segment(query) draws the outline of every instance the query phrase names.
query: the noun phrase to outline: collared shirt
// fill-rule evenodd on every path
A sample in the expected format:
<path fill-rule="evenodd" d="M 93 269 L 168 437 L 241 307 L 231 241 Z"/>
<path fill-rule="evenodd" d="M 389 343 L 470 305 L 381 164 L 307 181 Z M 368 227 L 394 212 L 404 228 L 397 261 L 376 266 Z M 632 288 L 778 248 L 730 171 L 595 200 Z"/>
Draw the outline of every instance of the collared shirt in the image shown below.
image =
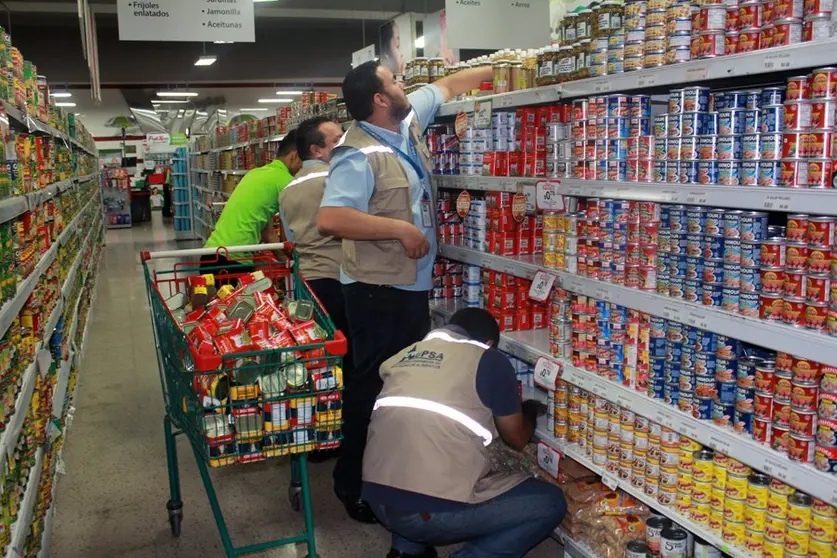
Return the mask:
<path fill-rule="evenodd" d="M 204 247 L 223 247 L 260 244 L 261 240 L 261 232 L 272 220 L 278 209 L 278 197 L 283 188 L 293 180 L 293 176 L 282 161 L 276 159 L 269 164 L 249 171 L 237 185 L 226 204 L 211 234 Z"/>
<path fill-rule="evenodd" d="M 282 209 L 281 205 L 279 205 L 279 213 L 280 217 L 287 240 L 294 243 L 294 236 L 293 232 L 288 225 L 284 212 Z M 318 159 L 311 159 L 303 161 L 302 166 L 303 169 L 318 165 L 322 165 L 326 164 Z M 278 194 L 277 197 L 278 200 Z"/>
<path fill-rule="evenodd" d="M 367 156 L 356 149 L 346 148 L 335 153 L 330 164 L 330 170 L 321 207 L 349 207 L 367 213 L 369 201 L 374 192 L 375 180 Z M 424 199 L 431 202 L 431 212 L 436 211 L 432 199 L 431 169 L 427 169 L 422 178 L 408 161 L 400 161 L 411 186 L 413 223 L 422 231 L 431 245 L 427 255 L 417 261 L 417 281 L 411 285 L 396 285 L 402 289 L 416 291 L 429 291 L 432 287 L 432 267 L 435 260 L 437 248 L 436 229 L 432 226 L 426 227 L 422 226 L 421 204 Z M 365 122 L 361 125 L 380 140 L 415 158 L 418 165 L 424 165 L 410 146 L 409 125 L 411 118 L 416 118 L 422 133 L 431 122 L 444 99 L 441 91 L 434 85 L 429 85 L 407 95 L 414 110 L 401 124 L 400 134 Z M 341 269 L 340 279 L 343 284 L 356 282 Z"/>

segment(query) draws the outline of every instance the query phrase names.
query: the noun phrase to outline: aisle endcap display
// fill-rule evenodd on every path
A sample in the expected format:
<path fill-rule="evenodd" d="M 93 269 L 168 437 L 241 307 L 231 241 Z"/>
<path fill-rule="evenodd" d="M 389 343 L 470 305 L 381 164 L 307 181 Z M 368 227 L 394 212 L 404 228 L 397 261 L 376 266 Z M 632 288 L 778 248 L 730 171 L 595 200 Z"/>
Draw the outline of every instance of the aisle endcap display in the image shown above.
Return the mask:
<path fill-rule="evenodd" d="M 440 176 L 436 175 L 437 187 L 478 191 L 495 191 L 516 193 L 522 185 L 533 185 L 542 180 L 551 182 L 554 186 L 553 190 L 561 195 L 603 198 L 611 198 L 661 203 L 707 206 L 720 206 L 739 209 L 797 212 L 824 215 L 837 215 L 837 207 L 834 189 L 781 189 L 753 186 L 737 186 L 609 181 L 584 180 L 569 178 L 554 179 L 525 177 L 464 176 L 460 175 Z"/>
<path fill-rule="evenodd" d="M 531 280 L 537 271 L 543 270 L 558 277 L 558 283 L 564 289 L 622 305 L 657 316 L 721 334 L 735 337 L 743 341 L 810 358 L 826 364 L 837 366 L 837 343 L 827 334 L 774 322 L 769 322 L 731 313 L 716 307 L 702 305 L 653 293 L 588 278 L 561 271 L 543 268 L 540 256 L 501 256 L 446 244 L 440 244 L 440 253 L 444 257 Z"/>
<path fill-rule="evenodd" d="M 646 90 L 680 84 L 695 83 L 705 84 L 711 80 L 741 78 L 780 71 L 787 72 L 834 64 L 837 37 L 825 40 L 810 42 L 723 56 L 704 60 L 696 60 L 659 67 L 578 80 L 564 83 L 481 97 L 476 100 L 491 100 L 493 110 L 527 105 L 554 102 L 558 100 L 615 92 Z M 438 116 L 453 116 L 460 112 L 474 112 L 474 99 L 455 101 L 444 104 L 438 112 Z"/>

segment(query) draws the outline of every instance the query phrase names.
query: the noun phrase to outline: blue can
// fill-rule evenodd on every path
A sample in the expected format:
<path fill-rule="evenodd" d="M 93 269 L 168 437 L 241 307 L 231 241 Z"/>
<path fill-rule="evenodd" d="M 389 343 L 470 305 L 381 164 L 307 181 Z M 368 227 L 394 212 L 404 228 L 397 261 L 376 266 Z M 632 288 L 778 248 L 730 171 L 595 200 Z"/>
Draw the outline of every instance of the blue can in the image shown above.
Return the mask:
<path fill-rule="evenodd" d="M 752 90 L 746 92 L 746 105 L 745 105 L 747 109 L 756 109 L 760 108 L 761 104 L 761 90 Z"/>
<path fill-rule="evenodd" d="M 669 91 L 668 108 L 668 113 L 681 113 L 684 109 L 684 89 L 673 89 Z"/>
<path fill-rule="evenodd" d="M 649 355 L 651 359 L 660 358 L 665 359 L 666 354 L 667 350 L 667 340 L 664 338 L 649 338 Z"/>
<path fill-rule="evenodd" d="M 717 145 L 718 153 L 718 159 L 724 161 L 740 159 L 742 150 L 742 135 L 723 135 L 718 137 Z"/>
<path fill-rule="evenodd" d="M 709 331 L 700 329 L 696 329 L 696 333 L 695 348 L 698 353 L 703 352 L 710 353 L 714 356 L 716 333 Z M 714 373 L 714 357 L 713 359 L 713 365 L 710 370 Z"/>
<path fill-rule="evenodd" d="M 761 116 L 758 131 L 762 133 L 777 133 L 782 131 L 784 123 L 784 108 L 783 104 L 763 106 L 760 110 Z"/>
<path fill-rule="evenodd" d="M 729 427 L 732 425 L 734 417 L 734 404 L 724 404 L 716 399 L 713 401 L 712 412 L 712 420 L 715 425 L 723 427 Z"/>
<path fill-rule="evenodd" d="M 677 233 L 679 234 L 688 232 L 687 211 L 686 206 L 680 205 L 672 205 L 670 206 L 664 206 L 668 215 L 669 229 L 671 233 Z"/>
<path fill-rule="evenodd" d="M 612 117 L 624 117 L 628 116 L 629 110 L 629 102 L 626 96 L 618 94 L 612 94 L 605 97 L 607 116 Z"/>
<path fill-rule="evenodd" d="M 741 214 L 740 227 L 740 239 L 748 241 L 761 240 L 766 239 L 768 222 L 768 213 L 759 211 L 748 211 Z"/>
<path fill-rule="evenodd" d="M 703 292 L 703 305 L 708 306 L 717 307 L 721 307 L 723 286 L 721 282 L 712 282 L 704 281 Z"/>
<path fill-rule="evenodd" d="M 716 351 L 716 356 L 723 358 L 736 358 L 741 354 L 742 344 L 740 340 L 727 336 L 719 334 L 716 334 L 716 341 L 715 345 Z"/>
<path fill-rule="evenodd" d="M 744 212 L 740 210 L 726 210 L 724 214 L 723 229 L 723 234 L 725 238 L 740 238 L 741 234 L 741 218 Z"/>
<path fill-rule="evenodd" d="M 680 161 L 668 161 L 667 164 L 666 182 L 671 183 L 679 183 L 680 179 Z"/>
<path fill-rule="evenodd" d="M 754 133 L 743 134 L 741 138 L 741 158 L 746 161 L 754 161 L 760 159 L 761 134 Z"/>
<path fill-rule="evenodd" d="M 710 420 L 712 417 L 713 398 L 696 396 L 693 406 L 693 416 L 700 420 Z"/>
<path fill-rule="evenodd" d="M 718 160 L 718 184 L 736 186 L 740 184 L 740 160 Z"/>
<path fill-rule="evenodd" d="M 608 131 L 610 137 L 625 138 L 629 137 L 629 118 L 625 117 L 608 117 L 606 120 Z"/>
<path fill-rule="evenodd" d="M 668 404 L 674 406 L 678 405 L 679 395 L 679 383 L 675 382 L 671 383 L 666 383 L 664 387 L 664 395 L 663 400 Z"/>
<path fill-rule="evenodd" d="M 626 159 L 628 149 L 627 147 L 628 139 L 611 139 L 607 141 L 607 155 L 609 159 Z"/>
<path fill-rule="evenodd" d="M 758 186 L 778 186 L 777 177 L 780 176 L 781 162 L 780 160 L 760 160 L 758 168 Z"/>
<path fill-rule="evenodd" d="M 704 236 L 700 234 L 686 234 L 686 256 L 698 257 L 702 254 Z M 684 275 L 685 273 L 685 260 L 684 262 Z"/>
<path fill-rule="evenodd" d="M 647 95 L 636 95 L 628 97 L 628 102 L 630 115 L 636 117 L 643 117 L 647 118 L 651 116 L 651 97 Z"/>
<path fill-rule="evenodd" d="M 684 300 L 695 303 L 700 303 L 702 300 L 702 279 L 686 279 L 684 282 Z"/>
<path fill-rule="evenodd" d="M 713 160 L 718 158 L 718 149 L 717 145 L 718 135 L 705 135 L 698 137 L 698 152 L 701 159 L 706 160 Z"/>
<path fill-rule="evenodd" d="M 760 160 L 776 160 L 781 158 L 782 152 L 782 147 L 783 135 L 780 133 L 762 133 L 760 136 Z"/>
<path fill-rule="evenodd" d="M 738 433 L 743 433 L 752 434 L 754 414 L 752 410 L 745 410 L 737 406 L 734 411 L 733 426 L 734 430 Z"/>
<path fill-rule="evenodd" d="M 610 314 L 610 319 L 611 323 L 625 323 L 627 320 L 628 312 L 628 308 L 624 306 L 615 304 L 609 304 Z"/>
<path fill-rule="evenodd" d="M 690 326 L 684 324 L 683 329 L 683 337 L 684 335 L 683 343 L 684 347 L 694 349 L 696 342 L 696 338 L 698 329 L 694 327 Z"/>
<path fill-rule="evenodd" d="M 666 348 L 666 362 L 680 362 L 682 354 L 682 348 L 683 350 L 682 342 L 668 342 Z"/>
<path fill-rule="evenodd" d="M 738 381 L 736 389 L 736 408 L 747 408 L 752 409 L 754 404 L 755 388 L 752 386 L 742 385 L 742 381 Z"/>
<path fill-rule="evenodd" d="M 739 386 L 746 386 L 754 389 L 756 360 L 750 358 L 742 357 L 739 360 L 736 378 Z"/>
<path fill-rule="evenodd" d="M 710 98 L 710 91 L 708 87 L 692 86 L 694 87 L 687 87 L 682 90 L 682 111 L 697 111 L 706 112 L 710 110 L 709 106 Z"/>
<path fill-rule="evenodd" d="M 649 334 L 651 338 L 667 338 L 667 329 L 668 327 L 667 320 L 664 318 L 656 316 L 651 316 L 649 320 L 650 331 Z"/>
<path fill-rule="evenodd" d="M 669 264 L 668 271 L 671 278 L 678 278 L 683 279 L 686 277 L 687 267 L 687 256 L 684 254 L 669 254 Z"/>
<path fill-rule="evenodd" d="M 662 221 L 660 224 L 660 229 L 658 233 L 658 245 L 661 252 L 667 253 L 670 249 L 671 233 L 668 228 L 669 225 L 665 224 Z"/>
<path fill-rule="evenodd" d="M 687 160 L 698 159 L 699 155 L 698 150 L 697 136 L 684 136 L 680 138 L 680 159 Z"/>
<path fill-rule="evenodd" d="M 665 366 L 666 362 L 665 357 L 660 358 L 654 357 L 650 360 L 649 373 L 649 379 L 653 378 L 656 379 L 663 379 L 665 375 Z"/>
<path fill-rule="evenodd" d="M 757 109 L 747 109 L 744 113 L 744 133 L 755 133 L 760 131 L 761 127 L 761 111 Z"/>
<path fill-rule="evenodd" d="M 609 319 L 610 315 L 610 303 L 606 301 L 597 299 L 595 302 L 595 311 L 598 318 L 605 320 Z"/>
<path fill-rule="evenodd" d="M 727 381 L 716 380 L 716 388 L 717 398 L 719 402 L 725 405 L 735 405 L 736 389 L 737 386 L 735 380 Z"/>
<path fill-rule="evenodd" d="M 699 175 L 699 161 L 695 159 L 683 160 L 679 161 L 679 174 L 678 183 L 683 184 L 697 184 Z"/>
<path fill-rule="evenodd" d="M 647 385 L 647 395 L 652 398 L 660 400 L 664 399 L 664 393 L 665 383 L 663 378 L 657 379 L 653 379 L 649 378 Z"/>
<path fill-rule="evenodd" d="M 725 210 L 721 208 L 711 208 L 706 210 L 706 217 L 705 226 L 707 235 L 723 235 L 723 226 Z"/>
<path fill-rule="evenodd" d="M 607 175 L 608 167 L 608 159 L 602 159 L 595 162 L 596 166 L 596 176 L 600 179 L 606 179 Z"/>
<path fill-rule="evenodd" d="M 668 296 L 673 298 L 682 299 L 684 296 L 684 277 L 671 275 L 669 279 L 669 291 Z"/>
<path fill-rule="evenodd" d="M 671 233 L 670 246 L 669 245 L 671 255 L 686 255 L 686 235 L 679 233 Z"/>
<path fill-rule="evenodd" d="M 655 289 L 657 293 L 668 297 L 670 286 L 670 277 L 667 268 L 665 272 L 658 272 L 655 285 Z"/>
<path fill-rule="evenodd" d="M 666 182 L 667 174 L 667 160 L 654 160 L 653 175 L 653 182 Z"/>
<path fill-rule="evenodd" d="M 718 111 L 727 108 L 727 103 L 726 92 L 714 92 L 710 94 L 710 111 Z"/>
<path fill-rule="evenodd" d="M 682 136 L 682 114 L 671 114 L 671 112 L 668 116 L 668 129 L 667 138 L 676 138 Z"/>
<path fill-rule="evenodd" d="M 704 260 L 702 256 L 692 257 L 694 256 L 687 256 L 685 264 L 685 280 L 703 280 L 704 270 Z"/>
<path fill-rule="evenodd" d="M 760 268 L 755 266 L 740 266 L 740 289 L 741 293 L 759 293 L 761 289 L 761 281 Z M 741 299 L 738 303 L 741 304 Z"/>
<path fill-rule="evenodd" d="M 679 381 L 679 387 L 681 395 L 685 393 L 693 394 L 694 390 L 694 376 L 691 374 L 686 374 L 685 372 L 680 375 Z"/>
<path fill-rule="evenodd" d="M 741 109 L 746 108 L 747 104 L 747 92 L 743 91 L 729 91 L 725 93 L 726 101 L 726 109 Z"/>
<path fill-rule="evenodd" d="M 713 259 L 720 259 L 724 258 L 725 242 L 726 239 L 722 236 L 716 235 L 704 235 L 703 250 L 703 257 L 708 260 Z"/>
<path fill-rule="evenodd" d="M 704 112 L 691 111 L 681 113 L 680 126 L 681 126 L 680 133 L 681 136 L 688 136 L 703 135 L 705 133 L 705 124 L 708 113 Z"/>
<path fill-rule="evenodd" d="M 741 291 L 739 295 L 739 313 L 745 316 L 757 318 L 759 314 L 760 297 L 760 293 L 756 292 L 749 292 Z"/>
<path fill-rule="evenodd" d="M 737 238 L 725 238 L 724 245 L 723 258 L 725 263 L 731 263 L 740 264 L 741 258 L 741 240 Z"/>
<path fill-rule="evenodd" d="M 761 106 L 772 105 L 780 105 L 785 102 L 786 89 L 783 85 L 782 87 L 767 87 L 762 89 L 761 94 Z"/>
<path fill-rule="evenodd" d="M 723 259 L 704 259 L 703 275 L 702 276 L 703 280 L 707 282 L 717 282 L 722 283 L 724 278 Z"/>
<path fill-rule="evenodd" d="M 682 342 L 684 338 L 683 334 L 683 330 L 684 324 L 670 320 L 666 320 L 666 337 L 669 341 L 674 342 Z"/>
<path fill-rule="evenodd" d="M 718 160 L 700 160 L 698 164 L 698 183 L 703 184 L 718 184 Z"/>
<path fill-rule="evenodd" d="M 739 302 L 740 292 L 738 288 L 728 287 L 724 286 L 722 289 L 722 295 L 721 308 L 730 312 L 737 313 L 739 309 Z"/>
<path fill-rule="evenodd" d="M 611 356 L 611 362 L 613 366 L 615 362 L 620 370 L 623 362 L 624 362 L 625 356 L 624 344 L 611 342 L 610 350 Z"/>
<path fill-rule="evenodd" d="M 703 134 L 708 135 L 717 135 L 719 132 L 719 121 L 717 112 L 710 112 L 706 113 L 703 119 Z"/>
<path fill-rule="evenodd" d="M 679 360 L 677 361 L 666 361 L 664 367 L 664 380 L 667 382 L 677 382 L 679 378 L 681 370 L 680 364 Z"/>
<path fill-rule="evenodd" d="M 695 374 L 698 376 L 702 376 L 711 377 L 714 382 L 715 367 L 716 365 L 716 357 L 714 352 L 696 352 L 694 356 Z"/>
<path fill-rule="evenodd" d="M 654 159 L 657 160 L 667 159 L 668 153 L 668 143 L 669 139 L 665 137 L 660 138 L 655 136 L 653 145 L 654 149 Z M 677 141 L 677 139 L 672 139 L 672 141 Z"/>
<path fill-rule="evenodd" d="M 723 263 L 723 274 L 724 274 L 722 283 L 725 288 L 740 288 L 741 275 L 740 264 L 733 264 Z"/>
<path fill-rule="evenodd" d="M 651 134 L 651 119 L 647 117 L 633 117 L 629 119 L 629 131 L 630 137 L 634 137 L 647 136 Z"/>
<path fill-rule="evenodd" d="M 722 110 L 718 111 L 718 135 L 725 135 L 740 134 L 744 133 L 745 128 L 744 123 L 744 116 L 745 110 L 740 108 L 727 108 Z"/>
<path fill-rule="evenodd" d="M 756 186 L 758 183 L 758 162 L 753 160 L 744 160 L 741 162 L 740 181 L 741 185 L 748 186 Z"/>
<path fill-rule="evenodd" d="M 668 114 L 662 114 L 654 117 L 653 124 L 653 135 L 657 138 L 668 137 Z"/>

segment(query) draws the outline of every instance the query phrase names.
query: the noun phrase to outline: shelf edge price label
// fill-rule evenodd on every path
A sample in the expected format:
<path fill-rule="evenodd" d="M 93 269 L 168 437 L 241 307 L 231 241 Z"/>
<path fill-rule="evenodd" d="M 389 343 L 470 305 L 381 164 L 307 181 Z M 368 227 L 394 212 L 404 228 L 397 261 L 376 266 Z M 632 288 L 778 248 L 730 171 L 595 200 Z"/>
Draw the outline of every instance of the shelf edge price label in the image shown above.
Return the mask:
<path fill-rule="evenodd" d="M 491 128 L 492 103 L 489 99 L 485 101 L 475 101 L 474 108 L 473 126 L 476 128 Z"/>
<path fill-rule="evenodd" d="M 542 270 L 536 271 L 536 273 L 529 290 L 529 298 L 543 303 L 549 295 L 556 277 L 553 275 Z"/>
<path fill-rule="evenodd" d="M 612 490 L 616 490 L 619 485 L 619 476 L 611 472 L 605 472 L 602 476 L 602 483 L 606 486 Z"/>
<path fill-rule="evenodd" d="M 561 185 L 559 181 L 542 180 L 537 182 L 536 187 L 536 193 L 537 207 L 543 210 L 555 210 L 559 211 L 564 210 L 563 196 L 559 193 L 558 188 Z"/>
<path fill-rule="evenodd" d="M 535 365 L 534 374 L 534 379 L 535 383 L 549 390 L 555 390 L 557 381 L 560 377 L 562 368 L 560 364 L 544 357 L 540 357 Z"/>
<path fill-rule="evenodd" d="M 553 478 L 557 479 L 558 476 L 560 460 L 562 456 L 560 452 L 543 442 L 539 442 L 537 456 L 538 454 L 538 464 L 542 469 L 550 474 Z"/>

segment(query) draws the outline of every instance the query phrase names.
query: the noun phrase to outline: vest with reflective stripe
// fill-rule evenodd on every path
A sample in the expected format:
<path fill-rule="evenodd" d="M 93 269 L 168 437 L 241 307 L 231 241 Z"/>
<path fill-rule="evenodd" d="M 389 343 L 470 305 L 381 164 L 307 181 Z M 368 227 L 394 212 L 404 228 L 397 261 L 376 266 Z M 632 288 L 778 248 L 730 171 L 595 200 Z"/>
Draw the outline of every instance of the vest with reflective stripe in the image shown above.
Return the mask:
<path fill-rule="evenodd" d="M 300 273 L 307 279 L 320 279 L 324 278 L 339 279 L 340 262 L 342 255 L 341 241 L 331 236 L 325 236 L 320 233 L 316 225 L 317 215 L 324 191 L 328 168 L 327 164 L 318 164 L 304 167 L 279 195 L 279 203 L 289 228 L 294 236 L 294 245 L 299 262 Z"/>
<path fill-rule="evenodd" d="M 443 328 L 432 332 L 423 340 L 401 351 L 381 365 L 380 372 L 384 385 L 373 411 L 363 462 L 363 477 L 365 481 L 444 499 L 467 503 L 480 503 L 502 494 L 528 478 L 525 474 L 509 474 L 507 470 L 493 470 L 486 446 L 493 441 L 500 443 L 491 410 L 482 403 L 476 390 L 476 375 L 479 363 L 488 346 Z"/>
<path fill-rule="evenodd" d="M 407 221 L 413 224 L 411 186 L 398 154 L 390 147 L 381 143 L 354 122 L 344 135 L 336 150 L 353 147 L 365 154 L 371 167 L 375 182 L 374 190 L 369 202 L 368 214 Z M 370 284 L 391 285 L 409 285 L 416 282 L 417 261 L 408 257 L 399 240 L 357 241 L 342 239 L 343 254 L 342 265 L 346 274 L 355 280 Z M 414 143 L 421 162 L 429 172 L 432 166 L 429 152 L 420 137 L 420 129 L 414 117 L 410 123 L 410 140 Z"/>

